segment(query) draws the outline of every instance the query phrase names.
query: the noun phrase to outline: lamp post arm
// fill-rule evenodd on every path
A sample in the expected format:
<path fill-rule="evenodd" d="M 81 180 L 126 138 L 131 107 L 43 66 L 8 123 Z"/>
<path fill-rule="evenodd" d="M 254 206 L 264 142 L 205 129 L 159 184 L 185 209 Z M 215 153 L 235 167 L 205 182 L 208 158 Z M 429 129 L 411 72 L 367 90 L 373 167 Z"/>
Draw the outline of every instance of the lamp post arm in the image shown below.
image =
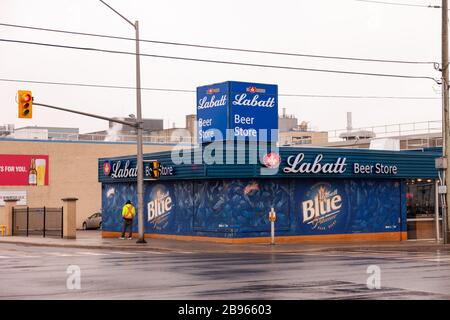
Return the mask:
<path fill-rule="evenodd" d="M 133 23 L 125 17 L 112 7 L 102 0 L 98 0 L 102 3 L 118 15 L 125 20 L 130 24 L 134 27 L 132 28 L 136 28 L 134 23 Z"/>

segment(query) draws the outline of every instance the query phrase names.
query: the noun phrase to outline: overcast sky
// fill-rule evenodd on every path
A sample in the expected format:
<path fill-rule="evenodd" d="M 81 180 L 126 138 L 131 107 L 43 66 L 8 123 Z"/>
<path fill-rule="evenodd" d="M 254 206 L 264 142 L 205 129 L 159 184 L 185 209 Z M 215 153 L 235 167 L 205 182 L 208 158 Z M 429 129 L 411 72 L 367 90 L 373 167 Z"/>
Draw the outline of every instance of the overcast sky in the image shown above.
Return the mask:
<path fill-rule="evenodd" d="M 146 39 L 286 52 L 385 59 L 440 61 L 440 9 L 387 5 L 360 2 L 352 0 L 286 0 L 170 1 L 106 0 L 109 4 L 131 20 L 139 20 L 141 38 Z M 278 84 L 280 93 L 289 94 L 410 96 L 440 97 L 440 87 L 430 80 L 399 79 L 213 64 L 142 57 L 142 87 L 170 88 L 194 90 L 197 86 L 229 80 L 258 82 Z M 130 86 L 135 86 L 135 56 L 101 53 L 0 42 L 0 78 Z M 35 101 L 110 116 L 125 116 L 136 112 L 135 91 L 126 90 L 0 82 L 1 125 L 12 123 L 19 127 L 27 125 L 80 127 L 81 133 L 107 129 L 107 122 L 38 107 L 34 107 L 32 120 L 18 119 L 15 96 L 18 89 L 32 89 Z M 317 98 L 279 97 L 279 109 L 285 107 L 288 113 L 311 123 L 313 128 L 325 130 L 346 128 L 346 111 L 352 111 L 355 127 L 441 119 L 441 100 L 340 99 Z M 134 29 L 97 0 L 27 0 L 0 0 L 0 22 L 48 28 L 134 37 Z M 439 77 L 432 65 L 406 65 L 317 59 L 220 51 L 143 43 L 140 48 L 143 53 L 313 68 L 318 68 Z M 143 116 L 147 118 L 163 118 L 166 126 L 175 122 L 177 126 L 184 126 L 184 114 L 195 113 L 195 93 L 175 93 L 142 91 Z M 130 51 L 135 51 L 134 42 L 27 30 L 0 26 L 1 38 Z M 401 0 L 413 4 L 440 4 L 435 0 Z"/>

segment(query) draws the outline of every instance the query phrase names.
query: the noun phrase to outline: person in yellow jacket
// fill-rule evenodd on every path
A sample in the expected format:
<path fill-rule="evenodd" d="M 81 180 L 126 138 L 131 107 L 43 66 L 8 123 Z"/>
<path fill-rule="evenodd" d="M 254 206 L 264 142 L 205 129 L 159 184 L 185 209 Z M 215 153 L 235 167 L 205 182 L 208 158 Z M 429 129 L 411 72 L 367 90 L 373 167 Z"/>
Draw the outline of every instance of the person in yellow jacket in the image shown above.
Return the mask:
<path fill-rule="evenodd" d="M 123 221 L 122 234 L 120 238 L 121 239 L 125 239 L 125 237 L 126 229 L 129 228 L 129 235 L 128 239 L 132 239 L 132 226 L 133 218 L 134 218 L 136 214 L 136 210 L 134 206 L 132 204 L 130 200 L 128 200 L 122 209 L 122 217 Z"/>

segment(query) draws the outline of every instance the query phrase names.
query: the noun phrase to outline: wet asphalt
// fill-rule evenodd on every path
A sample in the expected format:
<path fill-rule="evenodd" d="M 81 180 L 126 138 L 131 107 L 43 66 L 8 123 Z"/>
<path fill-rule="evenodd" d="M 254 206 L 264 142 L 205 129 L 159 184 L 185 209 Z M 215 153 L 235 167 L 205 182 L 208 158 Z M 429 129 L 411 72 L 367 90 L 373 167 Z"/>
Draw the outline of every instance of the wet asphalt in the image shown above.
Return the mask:
<path fill-rule="evenodd" d="M 347 250 L 331 252 L 245 254 L 228 253 L 156 252 L 147 251 L 137 252 L 67 248 L 37 247 L 8 244 L 0 244 L 0 299 L 195 299 L 387 299 L 450 299 L 450 251 L 379 251 Z M 380 270 L 379 282 L 369 281 L 373 285 L 379 283 L 380 289 L 369 289 L 367 285 L 368 278 L 375 275 L 367 272 Z M 80 277 L 76 279 L 74 270 L 80 270 Z"/>

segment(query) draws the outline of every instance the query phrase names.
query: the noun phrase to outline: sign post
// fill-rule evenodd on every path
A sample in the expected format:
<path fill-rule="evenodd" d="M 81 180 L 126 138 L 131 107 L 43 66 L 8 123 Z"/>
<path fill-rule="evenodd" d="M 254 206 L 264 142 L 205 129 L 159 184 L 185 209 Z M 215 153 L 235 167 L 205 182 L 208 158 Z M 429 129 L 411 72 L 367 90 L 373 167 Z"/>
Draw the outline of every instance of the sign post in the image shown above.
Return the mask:
<path fill-rule="evenodd" d="M 269 220 L 271 223 L 271 245 L 274 245 L 275 243 L 275 229 L 276 213 L 273 207 L 272 207 L 269 213 Z"/>

